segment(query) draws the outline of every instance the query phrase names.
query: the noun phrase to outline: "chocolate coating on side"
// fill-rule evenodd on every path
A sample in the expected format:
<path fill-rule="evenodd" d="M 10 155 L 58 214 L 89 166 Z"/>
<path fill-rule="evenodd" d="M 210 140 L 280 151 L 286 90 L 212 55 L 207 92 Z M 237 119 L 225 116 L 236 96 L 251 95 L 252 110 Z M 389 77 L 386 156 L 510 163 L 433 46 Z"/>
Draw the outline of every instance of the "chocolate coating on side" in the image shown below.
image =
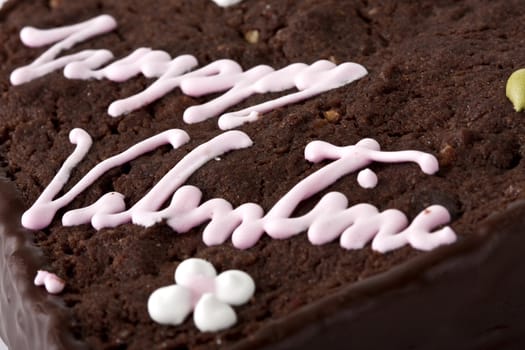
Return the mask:
<path fill-rule="evenodd" d="M 0 336 L 6 343 L 10 349 L 25 350 L 38 349 L 87 349 L 86 345 L 74 338 L 71 331 L 71 312 L 65 308 L 64 302 L 57 297 L 51 296 L 41 288 L 36 288 L 32 283 L 37 270 L 46 262 L 42 252 L 33 245 L 33 234 L 20 226 L 20 217 L 23 211 L 23 204 L 12 183 L 1 177 L 0 184 L 0 264 L 2 268 L 0 276 L 0 314 L 2 319 L 0 323 Z"/>

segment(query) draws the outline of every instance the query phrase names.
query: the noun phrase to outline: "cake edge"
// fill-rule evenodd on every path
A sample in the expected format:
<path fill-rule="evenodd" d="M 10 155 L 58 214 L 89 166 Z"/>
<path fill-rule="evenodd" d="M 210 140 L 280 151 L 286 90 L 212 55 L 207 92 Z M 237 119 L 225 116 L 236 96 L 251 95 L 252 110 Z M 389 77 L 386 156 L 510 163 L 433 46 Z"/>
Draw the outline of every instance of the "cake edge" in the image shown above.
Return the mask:
<path fill-rule="evenodd" d="M 71 315 L 59 297 L 50 295 L 33 285 L 33 280 L 38 268 L 45 264 L 45 258 L 42 253 L 32 242 L 33 233 L 21 227 L 20 218 L 24 209 L 19 195 L 14 185 L 6 179 L 0 179 L 0 264 L 3 268 L 0 278 L 0 312 L 3 317 L 3 321 L 0 325 L 0 336 L 9 348 L 19 350 L 40 348 L 45 343 L 45 349 L 87 349 L 86 345 L 76 340 L 71 332 L 61 332 L 65 325 L 69 325 Z"/>

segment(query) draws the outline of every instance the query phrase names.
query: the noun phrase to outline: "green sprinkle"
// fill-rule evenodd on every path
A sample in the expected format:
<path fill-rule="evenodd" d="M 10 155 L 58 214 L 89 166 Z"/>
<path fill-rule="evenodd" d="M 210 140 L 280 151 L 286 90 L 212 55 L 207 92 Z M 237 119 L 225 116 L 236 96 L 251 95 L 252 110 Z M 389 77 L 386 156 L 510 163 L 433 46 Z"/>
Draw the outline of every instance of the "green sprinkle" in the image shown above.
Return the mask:
<path fill-rule="evenodd" d="M 513 104 L 515 110 L 518 112 L 522 111 L 525 107 L 525 69 L 519 69 L 511 74 L 507 82 L 506 87 L 506 95 Z"/>

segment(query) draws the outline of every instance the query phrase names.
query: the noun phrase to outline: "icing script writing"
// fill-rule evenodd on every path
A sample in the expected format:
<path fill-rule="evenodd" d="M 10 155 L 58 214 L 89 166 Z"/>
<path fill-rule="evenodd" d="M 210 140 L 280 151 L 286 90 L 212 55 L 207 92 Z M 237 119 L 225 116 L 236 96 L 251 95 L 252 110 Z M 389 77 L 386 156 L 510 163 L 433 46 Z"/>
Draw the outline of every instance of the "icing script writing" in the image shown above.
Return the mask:
<path fill-rule="evenodd" d="M 305 147 L 305 158 L 310 162 L 333 161 L 300 181 L 265 214 L 263 208 L 254 203 L 246 203 L 235 208 L 226 200 L 217 197 L 201 203 L 202 193 L 197 187 L 183 184 L 196 170 L 212 159 L 231 151 L 250 147 L 253 141 L 242 131 L 227 131 L 193 149 L 160 180 L 147 194 L 130 208 L 126 210 L 123 194 L 115 192 L 107 193 L 90 206 L 65 212 L 61 222 L 66 226 L 90 223 L 96 229 L 111 227 L 130 222 L 148 227 L 163 220 L 177 232 L 182 233 L 207 222 L 203 232 L 203 240 L 208 245 L 223 244 L 230 236 L 235 247 L 245 249 L 254 245 L 265 232 L 274 239 L 285 239 L 306 231 L 311 244 L 324 244 L 339 238 L 341 246 L 347 249 L 360 249 L 371 241 L 373 250 L 386 252 L 409 244 L 416 249 L 430 250 L 440 245 L 454 242 L 457 236 L 449 226 L 436 229 L 450 221 L 450 215 L 444 207 L 437 205 L 430 206 L 421 212 L 410 224 L 404 214 L 398 210 L 390 209 L 380 212 L 373 205 L 367 204 L 348 205 L 348 199 L 340 192 L 331 192 L 323 196 L 314 208 L 303 216 L 291 217 L 294 211 L 301 202 L 326 188 L 342 177 L 363 169 L 373 162 L 389 163 L 406 162 L 415 162 L 425 174 L 434 174 L 438 169 L 437 159 L 428 153 L 416 151 L 383 152 L 375 140 L 365 138 L 352 146 L 338 147 L 324 141 L 313 141 Z M 70 140 L 76 146 L 55 177 L 29 210 L 22 216 L 22 224 L 29 229 L 41 229 L 50 224 L 57 211 L 68 204 L 78 195 L 89 187 L 99 177 L 110 169 L 130 161 L 165 144 L 169 144 L 175 149 L 189 141 L 187 133 L 178 129 L 169 130 L 147 139 L 98 164 L 67 192 L 58 198 L 54 199 L 68 181 L 70 172 L 86 155 L 92 143 L 91 137 L 82 129 L 73 129 L 70 134 Z M 165 208 L 160 208 L 171 196 L 171 203 Z"/>
<path fill-rule="evenodd" d="M 78 43 L 113 30 L 118 25 L 110 15 L 102 15 L 78 24 L 45 30 L 28 27 L 23 28 L 20 35 L 22 41 L 26 46 L 37 47 L 54 44 L 32 63 L 13 71 L 10 78 L 13 85 L 22 84 L 63 68 L 65 77 L 71 79 L 107 79 L 118 82 L 126 81 L 140 74 L 148 78 L 157 79 L 150 86 L 135 95 L 112 102 L 108 109 L 108 114 L 115 117 L 134 111 L 159 99 L 179 87 L 184 94 L 194 97 L 227 91 L 209 102 L 187 108 L 183 115 L 183 120 L 187 123 L 197 123 L 219 115 L 219 127 L 224 130 L 235 128 L 245 123 L 257 120 L 260 115 L 274 109 L 301 101 L 327 91 L 350 83 L 361 78 L 367 74 L 366 68 L 358 64 L 347 62 L 338 65 L 326 60 L 320 60 L 310 65 L 302 63 L 295 63 L 278 70 L 266 65 L 260 65 L 244 71 L 237 62 L 227 59 L 218 60 L 196 70 L 198 63 L 193 55 L 183 55 L 172 58 L 167 52 L 148 48 L 139 48 L 127 56 L 102 67 L 114 58 L 111 51 L 102 49 L 81 51 L 77 53 L 58 57 L 62 51 L 69 49 Z M 235 112 L 223 113 L 227 109 L 253 95 L 287 90 L 295 87 L 298 91 Z"/>

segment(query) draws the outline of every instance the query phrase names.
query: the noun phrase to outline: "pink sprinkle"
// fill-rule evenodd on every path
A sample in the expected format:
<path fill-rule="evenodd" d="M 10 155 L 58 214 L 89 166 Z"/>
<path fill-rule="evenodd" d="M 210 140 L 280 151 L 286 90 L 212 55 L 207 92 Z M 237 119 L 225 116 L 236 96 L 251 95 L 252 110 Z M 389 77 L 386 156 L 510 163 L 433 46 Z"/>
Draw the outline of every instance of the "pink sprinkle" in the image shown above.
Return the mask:
<path fill-rule="evenodd" d="M 43 270 L 39 270 L 34 280 L 34 284 L 37 286 L 45 286 L 48 293 L 53 294 L 58 294 L 62 292 L 65 286 L 65 281 L 56 275 L 52 273 Z"/>

